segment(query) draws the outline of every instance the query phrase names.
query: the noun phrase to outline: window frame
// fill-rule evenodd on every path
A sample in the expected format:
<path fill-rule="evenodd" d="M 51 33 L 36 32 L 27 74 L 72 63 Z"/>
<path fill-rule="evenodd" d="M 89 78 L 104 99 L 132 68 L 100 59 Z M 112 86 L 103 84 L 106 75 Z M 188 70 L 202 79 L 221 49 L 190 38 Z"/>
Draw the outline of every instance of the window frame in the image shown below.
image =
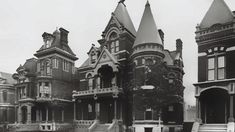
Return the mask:
<path fill-rule="evenodd" d="M 208 81 L 221 80 L 226 79 L 226 56 L 223 54 L 215 54 L 211 56 L 208 56 L 207 61 L 207 79 Z M 210 59 L 213 58 L 214 60 L 214 67 L 210 68 L 209 63 L 209 59 Z M 209 79 L 209 75 L 210 73 L 208 72 L 213 71 L 213 79 Z M 220 63 L 219 58 L 221 58 L 222 57 L 223 59 L 222 63 Z M 219 72 L 222 68 L 223 73 L 222 71 L 223 76 L 219 75 L 222 73 L 220 72 Z M 222 64 L 222 66 L 219 65 Z"/>

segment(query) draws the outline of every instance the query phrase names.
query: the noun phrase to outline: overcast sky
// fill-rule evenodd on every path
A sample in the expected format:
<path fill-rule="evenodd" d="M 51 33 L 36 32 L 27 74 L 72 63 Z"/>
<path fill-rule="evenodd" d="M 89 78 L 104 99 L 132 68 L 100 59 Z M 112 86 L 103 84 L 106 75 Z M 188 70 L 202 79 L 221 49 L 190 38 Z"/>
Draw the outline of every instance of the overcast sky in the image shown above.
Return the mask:
<path fill-rule="evenodd" d="M 70 31 L 69 36 L 69 44 L 72 49 L 79 59 L 76 63 L 77 68 L 84 62 L 87 57 L 87 52 L 93 43 L 98 46 L 97 40 L 101 38 L 101 35 L 111 16 L 111 14 L 115 9 L 119 0 L 0 0 L 0 49 L 0 71 L 11 73 L 14 73 L 20 64 L 24 64 L 25 60 L 31 58 L 35 52 L 39 49 L 43 42 L 41 35 L 45 32 L 51 33 L 58 27 L 62 27 Z M 194 104 L 194 90 L 193 83 L 197 82 L 197 45 L 195 42 L 195 26 L 200 23 L 207 10 L 208 10 L 213 0 L 149 0 L 156 23 L 158 28 L 163 30 L 165 34 L 165 49 L 175 50 L 175 41 L 177 38 L 181 38 L 183 42 L 183 56 L 185 67 L 184 84 L 186 88 L 185 93 L 185 101 L 190 104 Z M 125 3 L 137 31 L 142 16 L 146 0 L 126 0 Z M 231 10 L 235 10 L 235 0 L 225 0 Z"/>

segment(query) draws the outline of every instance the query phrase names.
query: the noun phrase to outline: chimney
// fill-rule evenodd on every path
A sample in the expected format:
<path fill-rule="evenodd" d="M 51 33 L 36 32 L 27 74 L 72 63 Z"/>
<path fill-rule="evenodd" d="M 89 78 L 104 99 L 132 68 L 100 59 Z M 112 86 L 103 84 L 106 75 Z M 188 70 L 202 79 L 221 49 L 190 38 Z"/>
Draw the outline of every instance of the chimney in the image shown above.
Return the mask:
<path fill-rule="evenodd" d="M 176 51 L 180 52 L 181 54 L 180 56 L 182 57 L 182 53 L 183 43 L 181 39 L 177 39 L 176 42 Z"/>
<path fill-rule="evenodd" d="M 163 44 L 164 47 L 164 33 L 160 28 L 158 31 Z"/>
<path fill-rule="evenodd" d="M 67 45 L 68 43 L 68 35 L 69 31 L 68 31 L 63 28 L 58 29 L 60 30 L 60 34 L 61 40 L 60 40 L 62 44 L 63 44 Z"/>

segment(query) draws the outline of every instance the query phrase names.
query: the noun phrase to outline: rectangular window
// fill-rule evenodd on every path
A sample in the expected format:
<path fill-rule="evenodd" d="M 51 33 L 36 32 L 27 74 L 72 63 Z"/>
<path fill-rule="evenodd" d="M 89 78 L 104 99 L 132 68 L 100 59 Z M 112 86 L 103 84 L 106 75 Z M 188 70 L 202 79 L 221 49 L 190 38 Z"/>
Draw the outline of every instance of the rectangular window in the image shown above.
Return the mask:
<path fill-rule="evenodd" d="M 76 70 L 75 72 L 76 69 L 73 65 L 72 68 L 72 74 L 75 74 Z"/>
<path fill-rule="evenodd" d="M 40 72 L 41 70 L 40 64 L 41 65 L 39 61 L 37 64 L 37 72 Z"/>
<path fill-rule="evenodd" d="M 7 113 L 8 115 L 7 109 L 3 109 L 3 118 L 2 118 L 4 123 L 6 123 L 8 121 L 7 116 L 8 116 Z"/>
<path fill-rule="evenodd" d="M 145 120 L 152 120 L 152 110 L 151 109 L 147 109 L 145 112 Z"/>
<path fill-rule="evenodd" d="M 169 112 L 173 112 L 174 111 L 174 107 L 173 106 L 169 106 L 168 109 Z"/>
<path fill-rule="evenodd" d="M 68 72 L 69 70 L 69 62 L 65 60 L 63 60 L 63 70 Z"/>
<path fill-rule="evenodd" d="M 3 103 L 6 103 L 7 101 L 7 94 L 8 94 L 7 90 L 4 90 L 2 94 L 3 94 Z"/>
<path fill-rule="evenodd" d="M 55 58 L 53 60 L 53 68 L 58 68 L 59 62 L 59 60 Z"/>
<path fill-rule="evenodd" d="M 119 41 L 116 41 L 115 47 L 115 51 L 118 52 L 119 50 Z"/>
<path fill-rule="evenodd" d="M 208 58 L 208 80 L 214 80 L 215 78 L 215 73 L 214 75 L 215 69 L 215 58 Z"/>
<path fill-rule="evenodd" d="M 225 77 L 225 60 L 224 56 L 219 56 L 218 59 L 218 79 L 224 79 Z"/>
<path fill-rule="evenodd" d="M 46 97 L 46 98 L 50 97 L 51 93 L 51 87 L 50 82 L 39 82 L 39 97 Z M 45 85 L 42 85 L 43 84 Z"/>
<path fill-rule="evenodd" d="M 90 104 L 88 104 L 88 112 L 90 112 L 91 114 L 92 110 L 92 105 Z"/>
<path fill-rule="evenodd" d="M 19 90 L 19 97 L 20 99 L 25 98 L 26 98 L 26 88 L 24 87 L 20 87 Z"/>
<path fill-rule="evenodd" d="M 88 79 L 88 84 L 89 90 L 92 90 L 93 88 L 93 79 L 91 78 Z"/>
<path fill-rule="evenodd" d="M 115 42 L 112 42 L 111 45 L 110 52 L 113 53 L 115 52 Z"/>
<path fill-rule="evenodd" d="M 145 60 L 146 59 L 142 58 L 142 62 L 143 66 L 145 64 Z"/>

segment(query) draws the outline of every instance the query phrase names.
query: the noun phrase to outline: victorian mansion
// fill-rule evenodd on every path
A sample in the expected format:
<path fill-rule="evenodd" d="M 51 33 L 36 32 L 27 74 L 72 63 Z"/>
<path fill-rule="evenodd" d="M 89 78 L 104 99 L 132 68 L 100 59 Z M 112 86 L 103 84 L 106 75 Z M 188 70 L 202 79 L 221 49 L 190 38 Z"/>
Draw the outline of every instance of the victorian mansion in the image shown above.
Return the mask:
<path fill-rule="evenodd" d="M 68 31 L 62 28 L 58 29 L 52 33 L 42 33 L 44 43 L 38 51 L 33 55 L 37 58 L 28 59 L 24 64 L 19 66 L 13 76 L 17 83 L 15 86 L 17 90 L 17 122 L 8 126 L 11 131 L 45 131 L 98 132 L 116 132 L 132 131 L 141 132 L 150 132 L 160 130 L 173 132 L 182 130 L 183 116 L 183 92 L 184 88 L 182 82 L 183 75 L 182 42 L 179 38 L 176 41 L 176 51 L 170 51 L 164 48 L 164 32 L 156 27 L 149 2 L 146 3 L 144 12 L 137 32 L 128 13 L 124 0 L 121 0 L 112 14 L 108 23 L 101 35 L 103 37 L 98 41 L 99 45 L 97 48 L 93 43 L 88 53 L 88 58 L 80 67 L 76 68 L 74 62 L 78 59 L 69 46 L 68 41 Z M 158 109 L 150 105 L 139 108 L 138 101 L 135 95 L 140 89 L 145 93 L 155 89 L 177 89 L 176 93 L 166 96 L 176 96 L 181 99 L 167 104 Z M 154 71 L 153 66 L 160 65 L 167 71 L 163 78 L 169 87 L 159 87 L 152 82 L 148 82 L 148 74 Z M 156 75 L 153 78 L 159 82 L 160 78 Z"/>

